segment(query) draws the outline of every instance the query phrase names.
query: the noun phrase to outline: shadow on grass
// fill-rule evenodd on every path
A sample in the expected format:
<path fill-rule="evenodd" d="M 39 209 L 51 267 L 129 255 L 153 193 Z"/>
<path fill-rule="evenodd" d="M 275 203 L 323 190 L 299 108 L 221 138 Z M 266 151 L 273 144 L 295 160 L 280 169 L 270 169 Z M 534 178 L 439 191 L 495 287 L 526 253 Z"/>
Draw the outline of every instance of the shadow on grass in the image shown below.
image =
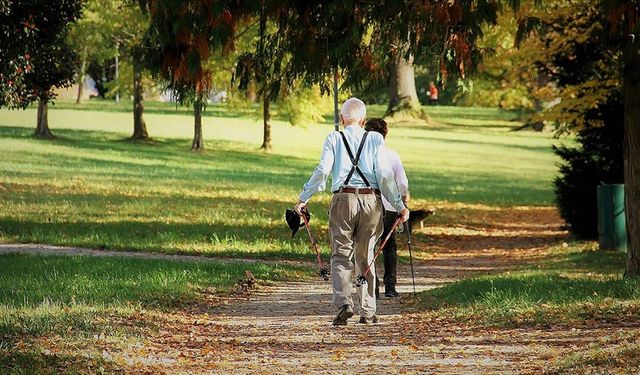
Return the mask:
<path fill-rule="evenodd" d="M 165 139 L 145 144 L 135 144 L 114 133 L 74 130 L 58 130 L 59 137 L 55 142 L 34 140 L 45 145 L 66 146 L 66 149 L 44 149 L 30 158 L 54 168 L 58 168 L 63 172 L 77 172 L 90 167 L 92 175 L 102 175 L 106 177 L 141 177 L 159 179 L 174 179 L 188 181 L 198 184 L 214 184 L 222 182 L 253 184 L 258 181 L 263 184 L 299 189 L 313 169 L 316 163 L 311 160 L 274 154 L 266 154 L 248 145 L 234 145 L 231 149 L 231 143 L 222 141 L 207 141 L 208 150 L 203 154 L 196 154 L 189 151 L 190 141 L 183 139 Z M 18 127 L 0 127 L 0 137 L 22 139 L 30 137 L 30 130 Z M 28 174 L 28 169 L 19 173 Z"/>
<path fill-rule="evenodd" d="M 538 152 L 543 151 L 550 151 L 553 147 L 550 145 L 541 145 L 537 146 L 522 144 L 511 144 L 502 142 L 492 142 L 476 140 L 456 139 L 450 138 L 446 139 L 442 138 L 437 138 L 437 142 L 452 145 L 478 145 L 478 144 L 490 146 L 497 149 L 513 149 L 527 151 L 534 151 Z M 436 140 L 428 135 L 413 135 L 412 138 L 425 140 L 428 141 L 432 141 Z M 435 131 L 440 131 L 450 133 L 452 129 L 448 128 L 430 128 L 428 129 Z M 455 127 L 461 127 L 460 125 Z"/>
<path fill-rule="evenodd" d="M 31 152 L 26 168 L 16 168 L 14 174 L 42 178 L 43 170 L 29 166 L 46 167 L 58 176 L 73 177 L 79 173 L 83 176 L 97 176 L 108 181 L 115 178 L 128 179 L 141 179 L 149 185 L 166 184 L 167 180 L 192 186 L 219 186 L 234 189 L 259 189 L 269 193 L 284 192 L 292 195 L 298 193 L 316 165 L 316 160 L 273 154 L 266 154 L 250 146 L 222 141 L 207 142 L 208 151 L 204 154 L 195 154 L 189 151 L 189 141 L 185 139 L 164 139 L 152 144 L 133 144 L 114 133 L 60 129 L 57 133 L 62 137 L 55 142 L 32 140 L 43 145 L 64 146 L 64 148 L 36 148 L 25 152 Z M 498 172 L 436 173 L 429 170 L 408 168 L 412 184 L 412 195 L 417 198 L 503 205 L 516 204 L 548 204 L 553 196 L 547 187 L 529 183 L 521 178 L 506 178 Z M 15 127 L 0 127 L 0 137 L 24 140 L 32 135 L 30 129 Z M 8 156 L 25 158 L 23 154 L 13 153 Z M 20 160 L 7 159 L 7 162 L 20 163 Z"/>
<path fill-rule="evenodd" d="M 115 222 L 54 222 L 50 223 L 2 218 L 0 222 L 0 233 L 23 243 L 44 243 L 65 246 L 73 246 L 112 250 L 157 251 L 169 254 L 203 255 L 217 257 L 243 257 L 306 260 L 312 260 L 313 256 L 303 232 L 292 240 L 288 228 L 275 228 L 267 225 L 255 224 L 244 224 L 238 225 L 219 223 L 168 223 L 151 220 L 143 222 L 122 220 Z M 327 250 L 322 249 L 326 257 Z"/>
<path fill-rule="evenodd" d="M 261 119 L 262 113 L 261 104 L 257 103 L 245 105 L 236 106 L 224 103 L 214 103 L 206 106 L 201 113 L 203 117 L 243 119 L 248 119 L 257 121 Z M 90 100 L 78 105 L 74 102 L 64 101 L 56 103 L 53 109 L 101 112 L 122 113 L 132 113 L 133 105 L 131 101 L 126 101 L 120 104 L 109 101 L 99 100 Z M 149 101 L 145 103 L 144 114 L 193 116 L 193 108 L 186 106 L 176 105 L 176 103 L 170 103 Z M 277 121 L 288 121 L 288 117 L 286 112 L 279 109 L 278 103 L 271 105 L 271 119 Z M 332 117 L 329 123 L 333 123 Z"/>

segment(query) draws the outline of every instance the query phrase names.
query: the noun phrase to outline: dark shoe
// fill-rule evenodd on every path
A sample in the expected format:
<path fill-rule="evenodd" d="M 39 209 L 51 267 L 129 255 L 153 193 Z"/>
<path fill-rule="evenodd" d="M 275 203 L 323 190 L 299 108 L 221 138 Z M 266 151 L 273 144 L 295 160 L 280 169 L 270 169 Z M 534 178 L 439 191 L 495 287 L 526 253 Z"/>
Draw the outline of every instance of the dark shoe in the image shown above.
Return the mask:
<path fill-rule="evenodd" d="M 338 313 L 335 317 L 333 321 L 333 325 L 335 326 L 342 325 L 347 325 L 347 320 L 353 316 L 354 312 L 351 306 L 347 305 L 343 305 L 340 309 Z"/>
<path fill-rule="evenodd" d="M 379 322 L 379 319 L 377 315 L 372 316 L 374 317 L 368 318 L 364 317 L 360 317 L 359 323 L 362 324 L 366 324 L 370 321 L 371 323 L 375 324 Z"/>
<path fill-rule="evenodd" d="M 390 298 L 394 298 L 399 297 L 399 293 L 396 291 L 394 286 L 388 286 L 390 287 L 385 287 L 385 297 Z"/>

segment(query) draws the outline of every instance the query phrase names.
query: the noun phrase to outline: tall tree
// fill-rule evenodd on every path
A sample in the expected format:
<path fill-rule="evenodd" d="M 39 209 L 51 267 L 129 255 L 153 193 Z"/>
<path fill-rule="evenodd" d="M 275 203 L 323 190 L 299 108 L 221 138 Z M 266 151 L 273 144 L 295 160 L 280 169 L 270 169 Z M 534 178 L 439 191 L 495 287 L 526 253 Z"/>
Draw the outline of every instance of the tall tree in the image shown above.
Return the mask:
<path fill-rule="evenodd" d="M 82 18 L 73 27 L 70 36 L 70 41 L 80 57 L 77 65 L 78 87 L 78 93 L 76 103 L 80 103 L 83 89 L 84 77 L 90 63 L 97 65 L 103 65 L 107 59 L 114 59 L 118 54 L 119 60 L 132 65 L 133 125 L 133 133 L 131 138 L 135 140 L 145 140 L 149 138 L 144 117 L 144 90 L 143 77 L 144 69 L 140 62 L 143 54 L 140 45 L 143 36 L 148 27 L 148 18 L 133 0 L 114 0 L 106 2 L 101 0 L 86 0 Z M 117 81 L 115 89 L 120 91 L 120 83 Z"/>
<path fill-rule="evenodd" d="M 115 30 L 113 37 L 121 52 L 121 56 L 128 60 L 132 66 L 133 70 L 132 78 L 133 82 L 133 132 L 131 139 L 140 141 L 144 141 L 149 139 L 146 123 L 144 116 L 144 95 L 145 91 L 144 76 L 144 67 L 142 63 L 144 55 L 144 47 L 141 45 L 145 31 L 149 28 L 149 17 L 138 8 L 132 0 L 120 0 L 117 13 L 111 22 L 111 27 Z"/>
<path fill-rule="evenodd" d="M 417 98 L 413 76 L 413 65 L 437 66 L 439 79 L 444 82 L 448 79 L 457 76 L 464 78 L 476 68 L 481 56 L 480 50 L 477 46 L 477 41 L 483 34 L 483 24 L 496 24 L 497 15 L 501 1 L 466 1 L 458 0 L 434 2 L 393 1 L 389 0 L 376 2 L 369 7 L 367 15 L 373 22 L 373 38 L 379 54 L 389 61 L 392 68 L 391 75 L 391 94 L 387 113 L 408 112 L 413 115 L 424 116 Z"/>
<path fill-rule="evenodd" d="M 114 44 L 110 37 L 113 32 L 111 25 L 107 20 L 111 20 L 116 12 L 115 2 L 111 1 L 107 2 L 95 0 L 89 0 L 84 2 L 82 17 L 71 27 L 69 34 L 69 43 L 74 49 L 79 58 L 76 65 L 76 83 L 78 86 L 76 97 L 76 105 L 81 103 L 84 91 L 84 83 L 89 65 L 92 61 L 100 63 L 115 56 L 115 51 Z"/>
<path fill-rule="evenodd" d="M 631 277 L 640 277 L 640 5 L 637 1 L 621 0 L 606 1 L 602 0 L 602 7 L 608 17 L 609 22 L 608 26 L 609 36 L 608 44 L 623 51 L 622 75 L 624 99 L 624 129 L 625 133 L 624 143 L 625 207 L 628 238 L 627 261 L 624 275 Z"/>
<path fill-rule="evenodd" d="M 392 116 L 401 113 L 423 117 L 424 115 L 417 93 L 415 79 L 414 58 L 412 54 L 407 55 L 407 47 L 404 43 L 397 48 L 393 50 L 390 62 L 389 102 L 385 115 Z"/>
<path fill-rule="evenodd" d="M 231 0 L 222 1 L 208 0 L 187 0 L 178 2 L 171 0 L 140 0 L 141 6 L 150 14 L 150 26 L 146 33 L 144 42 L 145 50 L 145 64 L 153 72 L 167 82 L 166 88 L 174 94 L 178 102 L 194 104 L 194 136 L 192 144 L 192 151 L 204 151 L 204 144 L 202 136 L 202 111 L 211 87 L 211 73 L 206 64 L 213 50 L 230 50 L 233 46 L 233 39 L 236 23 L 244 17 L 242 4 Z"/>
<path fill-rule="evenodd" d="M 249 90 L 253 84 L 257 89 L 256 93 L 262 100 L 263 140 L 261 148 L 266 151 L 272 149 L 271 128 L 271 103 L 278 98 L 282 86 L 292 86 L 291 77 L 286 74 L 288 54 L 284 48 L 280 36 L 275 27 L 269 23 L 270 16 L 269 11 L 273 11 L 278 8 L 266 1 L 260 1 L 252 11 L 255 15 L 258 25 L 258 30 L 252 50 L 242 55 L 238 58 L 235 75 L 233 79 L 238 81 L 240 90 Z"/>
<path fill-rule="evenodd" d="M 24 108 L 34 101 L 38 101 L 38 111 L 35 135 L 42 138 L 53 139 L 48 123 L 48 104 L 55 99 L 54 87 L 68 87 L 73 79 L 75 54 L 66 42 L 70 24 L 80 16 L 82 0 L 22 0 L 20 1 L 11 1 L 0 15 L 0 63 L 0 90 L 3 94 L 0 105 L 15 108 Z"/>
<path fill-rule="evenodd" d="M 343 86 L 358 88 L 366 81 L 385 79 L 390 62 L 410 73 L 409 63 L 421 64 L 434 63 L 439 67 L 443 78 L 456 74 L 464 76 L 466 72 L 474 69 L 481 55 L 474 43 L 482 33 L 482 24 L 496 22 L 499 2 L 453 0 L 444 2 L 422 2 L 386 0 L 373 2 L 347 1 L 315 1 L 311 2 L 283 1 L 277 3 L 278 11 L 274 13 L 274 21 L 283 37 L 286 49 L 291 55 L 289 74 L 304 78 L 306 83 L 317 83 L 326 91 L 330 90 L 329 78 L 334 70 L 339 70 Z M 411 103 L 415 103 L 411 81 L 403 79 L 404 73 L 397 76 L 398 87 L 407 87 L 406 94 L 399 95 Z"/>
<path fill-rule="evenodd" d="M 544 45 L 546 50 L 566 61 L 568 74 L 562 75 L 558 78 L 562 88 L 558 93 L 563 100 L 546 112 L 545 116 L 552 116 L 569 131 L 579 130 L 588 124 L 588 114 L 606 104 L 614 93 L 622 87 L 624 102 L 624 152 L 625 209 L 628 239 L 627 258 L 624 275 L 631 277 L 640 277 L 640 92 L 640 6 L 636 1 L 614 0 L 605 0 L 593 1 L 583 0 L 581 1 L 565 1 L 554 3 L 554 7 L 564 13 L 564 20 L 574 20 L 570 27 L 564 27 L 562 22 L 547 23 L 551 30 L 561 28 L 557 33 L 562 36 L 551 40 Z M 525 12 L 526 16 L 521 17 L 519 35 L 522 37 L 544 25 L 544 19 Z M 566 53 L 567 37 L 596 45 L 581 51 L 579 60 L 576 53 Z M 591 13 L 592 17 L 578 17 L 582 13 Z M 591 64 L 593 69 L 583 69 L 586 64 Z M 548 65 L 549 71 L 555 69 L 553 65 Z M 547 33 L 549 38 L 554 33 Z M 575 74 L 582 71 L 582 75 Z"/>

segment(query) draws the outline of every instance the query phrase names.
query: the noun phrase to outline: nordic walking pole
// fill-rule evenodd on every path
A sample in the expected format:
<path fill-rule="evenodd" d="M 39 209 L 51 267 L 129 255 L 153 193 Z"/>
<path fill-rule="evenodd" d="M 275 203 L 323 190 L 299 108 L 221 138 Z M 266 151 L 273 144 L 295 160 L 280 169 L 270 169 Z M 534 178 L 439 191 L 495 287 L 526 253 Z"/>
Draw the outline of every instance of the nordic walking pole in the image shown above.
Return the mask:
<path fill-rule="evenodd" d="M 313 248 L 314 248 L 319 266 L 320 267 L 319 274 L 325 281 L 329 280 L 330 271 L 328 268 L 324 267 L 323 263 L 321 259 L 320 252 L 316 241 L 310 230 L 309 223 L 305 214 L 300 215 L 303 219 L 305 226 L 307 232 Z"/>
<path fill-rule="evenodd" d="M 407 237 L 407 241 L 410 257 L 410 263 L 411 271 L 413 286 L 413 290 L 414 298 L 416 295 L 416 291 L 415 276 L 413 264 L 411 236 L 410 235 L 410 229 L 408 221 L 404 223 L 406 235 Z"/>
<path fill-rule="evenodd" d="M 363 284 L 367 282 L 366 277 L 370 271 L 372 266 L 377 258 L 380 254 L 388 241 L 391 235 L 395 230 L 398 225 L 402 222 L 402 217 L 400 214 L 390 229 L 389 232 L 382 242 L 380 247 L 374 256 L 373 260 L 369 264 L 367 268 L 364 273 L 356 277 L 356 286 L 359 287 Z"/>

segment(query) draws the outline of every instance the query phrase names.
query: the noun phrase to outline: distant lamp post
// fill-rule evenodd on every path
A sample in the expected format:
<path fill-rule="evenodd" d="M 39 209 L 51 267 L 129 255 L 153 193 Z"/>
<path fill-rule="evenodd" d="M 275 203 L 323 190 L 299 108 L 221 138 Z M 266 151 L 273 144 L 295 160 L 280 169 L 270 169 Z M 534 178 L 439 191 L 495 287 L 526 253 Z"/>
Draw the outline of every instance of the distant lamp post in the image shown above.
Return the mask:
<path fill-rule="evenodd" d="M 116 88 L 115 99 L 116 103 L 119 103 L 120 101 L 119 88 L 120 90 L 119 83 L 119 42 L 116 42 L 115 65 L 115 78 Z"/>

